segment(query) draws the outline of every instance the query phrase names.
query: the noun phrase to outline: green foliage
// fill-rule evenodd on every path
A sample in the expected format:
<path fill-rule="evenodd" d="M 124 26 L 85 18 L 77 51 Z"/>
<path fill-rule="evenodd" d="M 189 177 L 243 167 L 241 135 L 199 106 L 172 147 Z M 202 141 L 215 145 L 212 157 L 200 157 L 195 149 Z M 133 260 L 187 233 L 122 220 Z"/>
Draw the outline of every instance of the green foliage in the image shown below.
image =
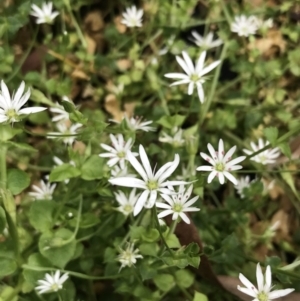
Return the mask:
<path fill-rule="evenodd" d="M 81 174 L 79 169 L 75 167 L 70 164 L 63 164 L 61 165 L 56 167 L 51 171 L 49 179 L 53 182 L 59 182 L 64 181 L 68 179 L 80 176 L 80 174 Z"/>
<path fill-rule="evenodd" d="M 29 213 L 29 220 L 31 224 L 37 231 L 44 232 L 51 230 L 54 224 L 54 218 L 53 218 L 56 207 L 56 204 L 52 201 L 36 201 L 31 205 Z"/>

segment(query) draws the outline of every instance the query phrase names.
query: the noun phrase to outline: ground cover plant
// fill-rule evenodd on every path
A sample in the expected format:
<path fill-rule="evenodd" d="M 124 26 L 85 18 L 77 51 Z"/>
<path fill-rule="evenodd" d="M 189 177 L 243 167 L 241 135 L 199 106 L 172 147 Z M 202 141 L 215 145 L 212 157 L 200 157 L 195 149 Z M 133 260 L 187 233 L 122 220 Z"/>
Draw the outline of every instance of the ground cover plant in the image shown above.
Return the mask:
<path fill-rule="evenodd" d="M 213 301 L 252 300 L 257 301 L 280 300 L 293 301 L 300 300 L 300 244 L 299 143 L 300 65 L 299 38 L 300 2 L 295 0 L 229 0 L 158 0 L 144 1 L 56 0 L 52 2 L 19 0 L 5 0 L 0 3 L 0 275 L 0 301 L 18 301 L 174 300 Z"/>

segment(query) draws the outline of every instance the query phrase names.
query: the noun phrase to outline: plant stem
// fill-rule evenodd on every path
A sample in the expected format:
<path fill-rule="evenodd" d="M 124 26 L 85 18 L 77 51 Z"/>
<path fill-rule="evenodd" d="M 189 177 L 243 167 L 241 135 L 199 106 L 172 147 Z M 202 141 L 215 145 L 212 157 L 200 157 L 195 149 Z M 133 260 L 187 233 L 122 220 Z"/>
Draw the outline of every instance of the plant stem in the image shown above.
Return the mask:
<path fill-rule="evenodd" d="M 170 225 L 169 231 L 166 237 L 166 240 L 173 234 L 176 228 L 178 219 L 174 220 L 173 219 L 171 226 Z"/>
<path fill-rule="evenodd" d="M 225 43 L 222 50 L 220 58 L 220 63 L 216 69 L 213 79 L 212 85 L 210 91 L 207 101 L 202 105 L 203 109 L 201 113 L 200 111 L 199 122 L 198 121 L 199 128 L 200 128 L 211 105 L 216 89 L 220 73 L 223 61 L 224 61 L 227 51 L 227 44 Z"/>
<path fill-rule="evenodd" d="M 7 181 L 7 168 L 6 161 L 7 147 L 3 145 L 1 146 L 0 147 L 0 187 L 4 189 L 6 189 Z"/>

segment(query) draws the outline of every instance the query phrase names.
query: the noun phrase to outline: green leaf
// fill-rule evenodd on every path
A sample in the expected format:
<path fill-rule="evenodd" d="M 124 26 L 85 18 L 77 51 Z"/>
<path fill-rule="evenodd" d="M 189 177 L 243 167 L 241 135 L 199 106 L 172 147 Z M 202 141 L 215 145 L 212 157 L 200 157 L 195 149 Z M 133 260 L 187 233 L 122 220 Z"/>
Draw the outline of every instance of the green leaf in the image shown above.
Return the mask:
<path fill-rule="evenodd" d="M 8 141 L 4 143 L 9 147 L 16 148 L 24 151 L 33 152 L 37 152 L 37 149 L 36 149 L 29 145 L 25 143 L 18 143 L 10 141 Z"/>
<path fill-rule="evenodd" d="M 64 164 L 57 166 L 51 171 L 50 176 L 49 178 L 51 182 L 60 182 L 65 180 L 68 179 L 80 176 L 80 174 L 81 174 L 79 169 L 69 164 Z"/>
<path fill-rule="evenodd" d="M 0 124 L 0 141 L 7 141 L 14 137 L 16 135 L 23 132 L 22 131 L 22 130 L 17 128 L 13 128 L 10 124 L 8 125 L 6 125 Z"/>
<path fill-rule="evenodd" d="M 179 241 L 176 235 L 174 234 L 172 234 L 168 236 L 168 232 L 170 231 L 166 231 L 166 233 L 164 233 L 164 237 L 167 236 L 166 242 L 169 248 L 180 248 L 180 246 L 181 246 Z"/>
<path fill-rule="evenodd" d="M 140 252 L 142 255 L 146 255 L 156 257 L 157 255 L 157 251 L 156 244 L 150 243 L 142 243 L 139 247 Z"/>
<path fill-rule="evenodd" d="M 273 147 L 277 144 L 276 143 L 278 136 L 278 129 L 275 127 L 267 127 L 269 128 L 265 128 L 263 132 L 264 132 L 264 134 L 267 139 L 271 144 Z"/>
<path fill-rule="evenodd" d="M 12 274 L 17 269 L 17 265 L 14 259 L 6 257 L 4 257 L 0 256 L 0 278 L 1 278 L 8 275 Z"/>
<path fill-rule="evenodd" d="M 130 226 L 130 236 L 132 240 L 138 239 L 137 240 L 141 238 L 144 233 L 145 235 L 146 229 L 144 227 L 140 226 Z"/>
<path fill-rule="evenodd" d="M 157 122 L 157 123 L 162 125 L 162 126 L 166 128 L 171 129 L 175 127 L 181 126 L 183 123 L 186 117 L 186 116 L 181 115 L 177 114 L 178 115 L 170 116 L 164 116 L 160 118 Z"/>
<path fill-rule="evenodd" d="M 76 243 L 74 239 L 70 242 L 66 243 L 73 235 L 71 231 L 67 229 L 61 228 L 54 233 L 48 232 L 44 233 L 40 238 L 39 243 L 39 249 L 42 255 L 50 261 L 54 265 L 60 268 L 64 268 L 67 263 L 71 260 L 74 255 L 76 248 Z"/>
<path fill-rule="evenodd" d="M 168 274 L 157 274 L 153 279 L 153 280 L 155 284 L 161 291 L 166 292 L 170 290 L 173 287 L 175 283 L 174 278 L 172 275 Z"/>
<path fill-rule="evenodd" d="M 160 232 L 156 229 L 151 229 L 147 230 L 144 234 L 142 234 L 141 238 L 146 242 L 154 242 L 158 240 L 160 236 L 159 233 Z"/>
<path fill-rule="evenodd" d="M 207 296 L 201 293 L 197 292 L 196 291 L 193 299 L 193 301 L 208 301 L 208 300 Z"/>
<path fill-rule="evenodd" d="M 138 268 L 141 275 L 143 281 L 149 279 L 153 279 L 154 276 L 157 275 L 158 271 L 158 268 L 151 265 L 148 264 L 150 263 L 143 261 L 142 261 Z M 140 250 L 140 245 L 139 248 Z"/>
<path fill-rule="evenodd" d="M 18 296 L 15 296 L 15 289 L 12 287 L 4 285 L 6 286 L 0 286 L 0 301 L 16 301 L 18 300 Z"/>
<path fill-rule="evenodd" d="M 278 146 L 282 153 L 291 160 L 291 150 L 289 144 L 286 142 L 282 143 L 281 142 Z"/>
<path fill-rule="evenodd" d="M 178 270 L 175 272 L 175 276 L 176 282 L 180 287 L 186 288 L 190 287 L 193 283 L 194 281 L 195 275 L 190 272 L 190 271 L 183 269 L 182 270 Z"/>
<path fill-rule="evenodd" d="M 8 188 L 12 193 L 12 194 L 16 195 L 20 193 L 30 185 L 30 178 L 27 173 L 21 170 L 15 169 L 10 169 L 8 172 L 7 182 Z"/>
<path fill-rule="evenodd" d="M 27 282 L 32 285 L 32 290 L 36 285 L 38 280 L 43 279 L 45 275 L 45 271 L 37 271 L 28 269 L 24 269 L 23 272 L 24 277 Z M 51 267 L 51 263 L 39 253 L 34 253 L 29 256 L 27 264 L 32 267 Z"/>
<path fill-rule="evenodd" d="M 50 100 L 40 91 L 36 89 L 31 88 L 31 94 L 30 99 L 38 103 L 41 103 L 49 106 L 52 107 L 54 106 L 54 103 Z"/>
<path fill-rule="evenodd" d="M 80 221 L 79 228 L 89 228 L 94 226 L 100 223 L 100 219 L 93 213 L 90 213 L 88 212 L 81 215 L 81 219 Z M 77 222 L 77 218 L 75 218 L 68 223 L 73 227 L 75 227 Z"/>
<path fill-rule="evenodd" d="M 83 115 L 80 111 L 76 110 L 76 108 L 74 104 L 70 102 L 66 101 L 61 102 L 61 103 L 66 111 L 70 114 L 70 120 L 75 123 L 87 124 L 88 118 Z"/>
<path fill-rule="evenodd" d="M 103 166 L 104 162 L 102 158 L 101 158 L 97 155 L 93 155 L 87 159 L 82 166 L 81 171 L 81 177 L 85 180 L 90 180 L 99 179 L 103 178 Z"/>
<path fill-rule="evenodd" d="M 0 233 L 2 233 L 6 226 L 6 215 L 4 210 L 2 206 L 0 206 Z"/>
<path fill-rule="evenodd" d="M 31 224 L 35 229 L 39 231 L 44 232 L 51 229 L 53 226 L 54 222 L 53 218 L 53 214 L 57 206 L 56 202 L 44 200 L 46 201 L 37 201 L 33 202 L 30 208 L 29 215 L 29 220 Z"/>

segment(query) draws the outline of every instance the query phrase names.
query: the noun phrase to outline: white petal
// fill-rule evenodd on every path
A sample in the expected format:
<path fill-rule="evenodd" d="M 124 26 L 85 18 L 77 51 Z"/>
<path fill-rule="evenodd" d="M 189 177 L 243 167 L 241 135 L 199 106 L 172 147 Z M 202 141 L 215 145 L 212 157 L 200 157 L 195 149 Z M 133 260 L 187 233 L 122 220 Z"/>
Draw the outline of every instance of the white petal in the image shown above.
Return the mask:
<path fill-rule="evenodd" d="M 240 273 L 239 276 L 240 281 L 250 290 L 253 291 L 253 295 L 251 296 L 255 296 L 255 293 L 256 295 L 258 291 L 257 290 L 254 286 L 244 275 Z"/>
<path fill-rule="evenodd" d="M 149 193 L 148 189 L 147 191 L 146 189 L 140 196 L 134 208 L 134 214 L 133 212 L 134 216 L 135 216 L 140 213 L 140 212 L 144 206 L 145 203 L 148 197 Z"/>
<path fill-rule="evenodd" d="M 212 181 L 215 177 L 217 173 L 214 169 L 209 175 L 208 178 L 207 182 L 209 183 L 213 182 Z"/>
<path fill-rule="evenodd" d="M 141 145 L 140 144 L 139 149 L 140 157 L 143 164 L 145 170 L 147 174 L 148 178 L 153 178 L 153 175 L 151 166 L 147 155 L 143 146 Z"/>
<path fill-rule="evenodd" d="M 206 55 L 206 51 L 203 51 L 199 57 L 199 58 L 196 65 L 196 71 L 198 75 L 199 75 L 199 74 L 202 70 L 203 68 Z"/>
<path fill-rule="evenodd" d="M 223 173 L 225 177 L 235 185 L 237 185 L 237 183 L 238 183 L 236 178 L 230 173 L 226 171 L 223 172 Z"/>
<path fill-rule="evenodd" d="M 127 156 L 129 162 L 130 162 L 134 169 L 138 172 L 145 182 L 149 181 L 148 180 L 147 174 L 142 166 L 138 161 L 129 150 Z"/>
<path fill-rule="evenodd" d="M 293 289 L 284 289 L 282 290 L 276 290 L 269 293 L 268 297 L 271 299 L 275 299 L 281 297 L 283 297 L 293 292 L 295 290 Z"/>
<path fill-rule="evenodd" d="M 189 78 L 186 74 L 180 73 L 168 73 L 164 75 L 164 76 L 168 78 L 177 79 L 177 78 L 180 79 L 189 79 Z"/>
<path fill-rule="evenodd" d="M 128 177 L 120 177 L 116 178 L 110 179 L 108 181 L 113 185 L 117 185 L 119 186 L 137 188 L 146 189 L 146 187 L 145 182 L 139 179 Z"/>
<path fill-rule="evenodd" d="M 213 169 L 213 167 L 211 166 L 199 166 L 201 167 L 197 167 L 196 170 L 199 171 L 212 171 Z"/>
<path fill-rule="evenodd" d="M 200 72 L 199 76 L 202 76 L 208 73 L 216 67 L 221 63 L 221 61 L 217 61 L 212 63 L 206 67 Z"/>
<path fill-rule="evenodd" d="M 25 115 L 29 114 L 36 113 L 46 110 L 48 108 L 42 107 L 27 107 L 29 108 L 25 108 L 18 111 L 20 112 L 17 113 L 21 114 L 25 114 Z"/>
<path fill-rule="evenodd" d="M 258 291 L 262 291 L 264 287 L 264 278 L 260 264 L 258 262 L 256 270 L 257 285 Z"/>
<path fill-rule="evenodd" d="M 265 275 L 265 279 L 266 285 L 269 289 L 270 291 L 272 284 L 272 275 L 270 266 L 268 265 L 266 269 Z"/>

